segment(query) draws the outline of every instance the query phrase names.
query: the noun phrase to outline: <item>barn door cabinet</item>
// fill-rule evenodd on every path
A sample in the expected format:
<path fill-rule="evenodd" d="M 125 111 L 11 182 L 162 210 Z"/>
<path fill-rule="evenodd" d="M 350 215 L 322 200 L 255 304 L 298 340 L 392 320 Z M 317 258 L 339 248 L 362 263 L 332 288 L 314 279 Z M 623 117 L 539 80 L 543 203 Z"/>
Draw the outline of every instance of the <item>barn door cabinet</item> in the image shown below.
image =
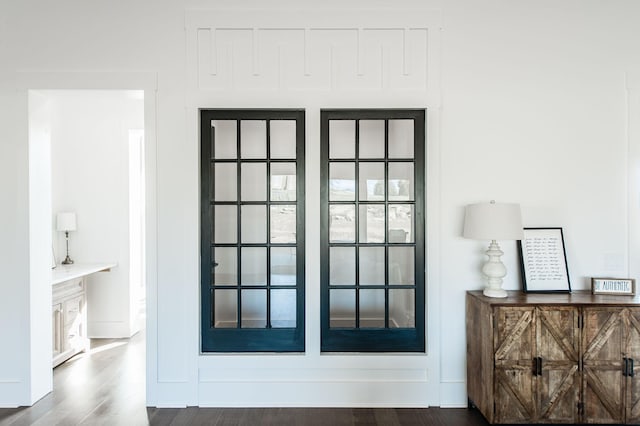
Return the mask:
<path fill-rule="evenodd" d="M 638 424 L 640 420 L 640 301 L 626 296 L 594 296 L 587 292 L 576 292 L 569 294 L 527 294 L 511 291 L 506 299 L 487 298 L 479 291 L 467 292 L 467 385 L 470 406 L 476 406 L 491 424 L 564 423 Z"/>

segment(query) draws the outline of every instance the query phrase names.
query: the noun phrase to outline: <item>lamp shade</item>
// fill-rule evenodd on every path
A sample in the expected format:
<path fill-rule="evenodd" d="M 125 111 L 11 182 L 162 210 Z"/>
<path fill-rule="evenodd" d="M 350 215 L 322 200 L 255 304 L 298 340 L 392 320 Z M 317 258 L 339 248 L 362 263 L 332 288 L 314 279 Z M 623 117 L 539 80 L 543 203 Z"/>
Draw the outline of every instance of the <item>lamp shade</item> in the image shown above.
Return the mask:
<path fill-rule="evenodd" d="M 521 210 L 519 204 L 507 203 L 497 203 L 493 202 L 487 203 L 480 203 L 468 205 L 465 210 L 463 237 L 471 239 L 486 240 L 521 240 L 524 236 L 521 215 Z"/>
<path fill-rule="evenodd" d="M 76 214 L 73 212 L 61 212 L 57 214 L 57 231 L 76 231 Z"/>

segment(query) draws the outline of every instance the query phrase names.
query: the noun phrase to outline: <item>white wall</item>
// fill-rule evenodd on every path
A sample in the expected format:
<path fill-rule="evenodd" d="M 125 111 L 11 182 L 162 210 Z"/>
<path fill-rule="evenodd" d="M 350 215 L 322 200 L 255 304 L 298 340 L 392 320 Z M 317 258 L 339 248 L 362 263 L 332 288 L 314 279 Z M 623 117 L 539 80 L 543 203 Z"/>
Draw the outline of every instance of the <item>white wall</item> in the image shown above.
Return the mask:
<path fill-rule="evenodd" d="M 90 71 L 111 72 L 150 70 L 158 75 L 156 140 L 156 185 L 151 194 L 158 220 L 147 228 L 158 243 L 149 247 L 158 263 L 149 280 L 148 401 L 150 405 L 234 404 L 241 405 L 465 405 L 464 291 L 481 287 L 478 270 L 486 244 L 460 238 L 463 206 L 488 199 L 521 203 L 525 226 L 563 226 L 573 289 L 587 288 L 589 276 L 630 274 L 629 211 L 628 178 L 630 151 L 629 125 L 625 73 L 640 66 L 640 28 L 636 24 L 640 4 L 633 1 L 455 1 L 349 2 L 317 2 L 271 1 L 271 9 L 251 14 L 245 11 L 265 7 L 264 2 L 206 2 L 195 0 L 99 5 L 69 0 L 39 5 L 37 14 L 25 3 L 5 2 L 0 5 L 0 39 L 21 42 L 0 44 L 0 177 L 0 192 L 15 209 L 0 211 L 0 222 L 8 237 L 0 257 L 7 265 L 0 303 L 0 318 L 27 318 L 28 236 L 26 101 L 26 88 L 38 89 L 42 75 L 23 75 L 22 70 L 80 72 L 85 79 Z M 320 107 L 386 107 L 428 107 L 428 356 L 323 356 L 319 354 L 318 245 L 318 179 L 317 150 Z M 197 107 L 307 107 L 307 354 L 303 356 L 198 356 L 198 126 Z M 12 352 L 0 354 L 0 404 L 24 403 L 29 367 Z M 508 271 L 506 288 L 519 289 L 516 244 L 503 244 Z M 21 331 L 1 327 L 2 341 L 23 353 L 28 349 Z M 315 32 L 324 16 L 331 18 L 330 32 Z M 206 35 L 222 21 L 230 31 Z M 374 33 L 367 29 L 403 29 L 407 31 Z M 365 393 L 386 387 L 400 393 Z M 421 48 L 422 30 L 427 30 L 426 47 Z M 363 9 L 390 8 L 370 15 Z M 194 8 L 208 8 L 212 13 L 185 11 Z M 426 59 L 425 70 L 413 57 Z M 259 382 L 250 393 L 247 383 Z M 285 382 L 295 373 L 298 382 Z M 270 28 L 255 31 L 238 28 Z"/>
<path fill-rule="evenodd" d="M 88 330 L 89 337 L 108 338 L 129 337 L 138 331 L 137 320 L 131 316 L 137 314 L 137 306 L 133 306 L 130 278 L 129 197 L 129 130 L 144 128 L 143 100 L 140 92 L 128 91 L 89 90 L 72 91 L 42 91 L 51 100 L 52 176 L 52 216 L 61 211 L 75 211 L 77 216 L 77 231 L 70 232 L 69 245 L 70 257 L 77 263 L 114 262 L 118 265 L 109 272 L 87 276 Z M 54 230 L 54 238 L 58 262 L 64 259 L 66 251 L 64 234 Z"/>
<path fill-rule="evenodd" d="M 30 328 L 29 332 L 30 342 L 30 371 L 31 379 L 30 400 L 35 401 L 52 389 L 51 357 L 52 327 L 40 327 L 43 311 L 51 318 L 52 293 L 50 284 L 52 260 L 51 215 L 51 206 L 51 104 L 47 98 L 40 93 L 31 91 L 28 95 L 29 125 L 29 190 L 30 222 L 29 229 L 30 261 Z"/>

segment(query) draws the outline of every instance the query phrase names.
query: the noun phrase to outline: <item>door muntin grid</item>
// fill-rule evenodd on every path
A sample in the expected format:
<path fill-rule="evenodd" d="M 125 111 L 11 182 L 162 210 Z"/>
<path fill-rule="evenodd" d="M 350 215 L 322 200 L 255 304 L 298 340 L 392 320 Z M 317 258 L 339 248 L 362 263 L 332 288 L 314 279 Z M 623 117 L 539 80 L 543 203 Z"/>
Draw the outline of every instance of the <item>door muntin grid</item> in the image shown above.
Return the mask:
<path fill-rule="evenodd" d="M 304 112 L 296 110 L 201 110 L 202 136 L 202 259 L 209 259 L 209 267 L 202 267 L 202 351 L 304 351 L 304 222 L 304 118 Z"/>
<path fill-rule="evenodd" d="M 403 350 L 412 351 L 424 350 L 424 110 L 324 110 L 322 114 L 322 261 L 322 351 L 356 350 L 367 351 Z M 415 341 L 398 344 L 393 335 L 403 335 Z"/>

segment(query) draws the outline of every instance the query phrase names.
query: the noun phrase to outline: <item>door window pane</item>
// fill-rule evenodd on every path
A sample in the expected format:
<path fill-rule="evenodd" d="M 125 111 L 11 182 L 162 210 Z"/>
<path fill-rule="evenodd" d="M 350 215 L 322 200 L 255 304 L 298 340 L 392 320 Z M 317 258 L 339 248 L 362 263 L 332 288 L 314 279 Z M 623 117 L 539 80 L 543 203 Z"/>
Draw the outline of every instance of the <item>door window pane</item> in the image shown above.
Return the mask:
<path fill-rule="evenodd" d="M 218 159 L 235 159 L 237 156 L 237 124 L 236 120 L 212 120 L 211 123 L 213 128 L 214 138 L 213 158 Z"/>
<path fill-rule="evenodd" d="M 216 247 L 213 252 L 214 285 L 237 285 L 237 247 Z"/>
<path fill-rule="evenodd" d="M 236 164 L 232 163 L 216 163 L 214 166 L 214 201 L 236 201 L 237 197 L 237 185 Z"/>
<path fill-rule="evenodd" d="M 389 265 L 389 285 L 415 285 L 414 247 L 388 247 Z"/>
<path fill-rule="evenodd" d="M 329 281 L 331 285 L 355 285 L 355 248 L 351 247 L 330 247 L 330 266 Z"/>
<path fill-rule="evenodd" d="M 355 242 L 356 231 L 355 224 L 356 224 L 355 217 L 356 213 L 354 204 L 336 204 L 329 207 L 330 220 L 329 231 L 329 238 L 330 242 Z"/>
<path fill-rule="evenodd" d="M 271 326 L 276 328 L 289 327 L 295 327 L 296 321 L 296 290 L 290 289 L 285 290 L 271 290 Z"/>
<path fill-rule="evenodd" d="M 296 205 L 272 205 L 270 209 L 270 230 L 271 234 L 270 239 L 271 243 L 277 244 L 288 243 L 296 243 Z"/>
<path fill-rule="evenodd" d="M 410 204 L 389 204 L 389 213 L 388 217 L 389 231 L 389 243 L 410 243 L 414 242 L 413 222 L 414 212 L 414 205 Z"/>
<path fill-rule="evenodd" d="M 359 291 L 360 298 L 359 302 L 360 312 L 360 328 L 383 328 L 385 325 L 385 290 L 377 290 L 363 289 Z"/>
<path fill-rule="evenodd" d="M 270 123 L 270 158 L 275 159 L 292 159 L 296 158 L 296 122 L 293 120 L 272 120 Z"/>
<path fill-rule="evenodd" d="M 241 197 L 242 201 L 266 201 L 267 173 L 266 163 L 244 163 L 241 167 Z"/>
<path fill-rule="evenodd" d="M 271 262 L 271 286 L 296 285 L 296 251 L 295 247 L 272 247 L 270 260 Z"/>
<path fill-rule="evenodd" d="M 329 201 L 355 201 L 355 163 L 330 163 L 330 170 L 329 195 Z"/>
<path fill-rule="evenodd" d="M 384 149 L 385 151 L 385 133 L 384 120 L 359 120 L 359 158 L 384 158 L 385 156 Z"/>
<path fill-rule="evenodd" d="M 385 239 L 385 206 L 382 204 L 362 204 L 358 207 L 360 212 L 359 219 L 359 243 L 383 243 Z"/>
<path fill-rule="evenodd" d="M 341 328 L 350 327 L 348 328 L 355 327 L 355 290 L 342 289 L 330 290 L 330 296 L 329 294 L 330 303 L 329 314 L 331 327 Z"/>
<path fill-rule="evenodd" d="M 296 165 L 292 162 L 288 163 L 271 163 L 270 196 L 270 201 L 296 201 Z"/>
<path fill-rule="evenodd" d="M 385 197 L 385 178 L 384 163 L 367 163 L 359 163 L 359 199 L 362 201 L 384 201 Z"/>
<path fill-rule="evenodd" d="M 214 290 L 214 327 L 219 328 L 237 328 L 237 290 Z"/>
<path fill-rule="evenodd" d="M 242 243 L 266 243 L 267 228 L 266 207 L 265 205 L 243 205 L 241 208 L 241 239 Z"/>
<path fill-rule="evenodd" d="M 244 286 L 260 285 L 262 286 L 266 285 L 267 269 L 267 263 L 266 248 L 262 247 L 243 247 L 241 250 L 241 284 Z"/>
<path fill-rule="evenodd" d="M 262 120 L 242 120 L 240 129 L 241 133 L 241 159 L 262 159 L 266 158 L 266 121 Z"/>
<path fill-rule="evenodd" d="M 355 120 L 331 120 L 329 123 L 329 158 L 334 159 L 351 158 L 355 158 Z"/>
<path fill-rule="evenodd" d="M 256 289 L 252 290 L 241 290 L 242 300 L 242 328 L 266 328 L 266 315 L 267 311 L 266 290 L 259 290 Z"/>
<path fill-rule="evenodd" d="M 414 158 L 414 124 L 413 120 L 399 119 L 394 120 L 389 120 L 389 158 Z"/>
<path fill-rule="evenodd" d="M 214 242 L 218 244 L 229 243 L 237 243 L 237 206 L 233 205 L 215 205 L 214 228 Z"/>
<path fill-rule="evenodd" d="M 359 247 L 359 283 L 361 286 L 370 285 L 385 285 L 385 247 Z"/>
<path fill-rule="evenodd" d="M 413 163 L 405 162 L 390 162 L 388 166 L 389 173 L 388 184 L 389 200 L 394 201 L 405 201 L 414 200 L 414 190 L 413 167 Z"/>
<path fill-rule="evenodd" d="M 415 291 L 411 289 L 393 289 L 389 291 L 389 324 L 390 328 L 415 328 Z"/>

